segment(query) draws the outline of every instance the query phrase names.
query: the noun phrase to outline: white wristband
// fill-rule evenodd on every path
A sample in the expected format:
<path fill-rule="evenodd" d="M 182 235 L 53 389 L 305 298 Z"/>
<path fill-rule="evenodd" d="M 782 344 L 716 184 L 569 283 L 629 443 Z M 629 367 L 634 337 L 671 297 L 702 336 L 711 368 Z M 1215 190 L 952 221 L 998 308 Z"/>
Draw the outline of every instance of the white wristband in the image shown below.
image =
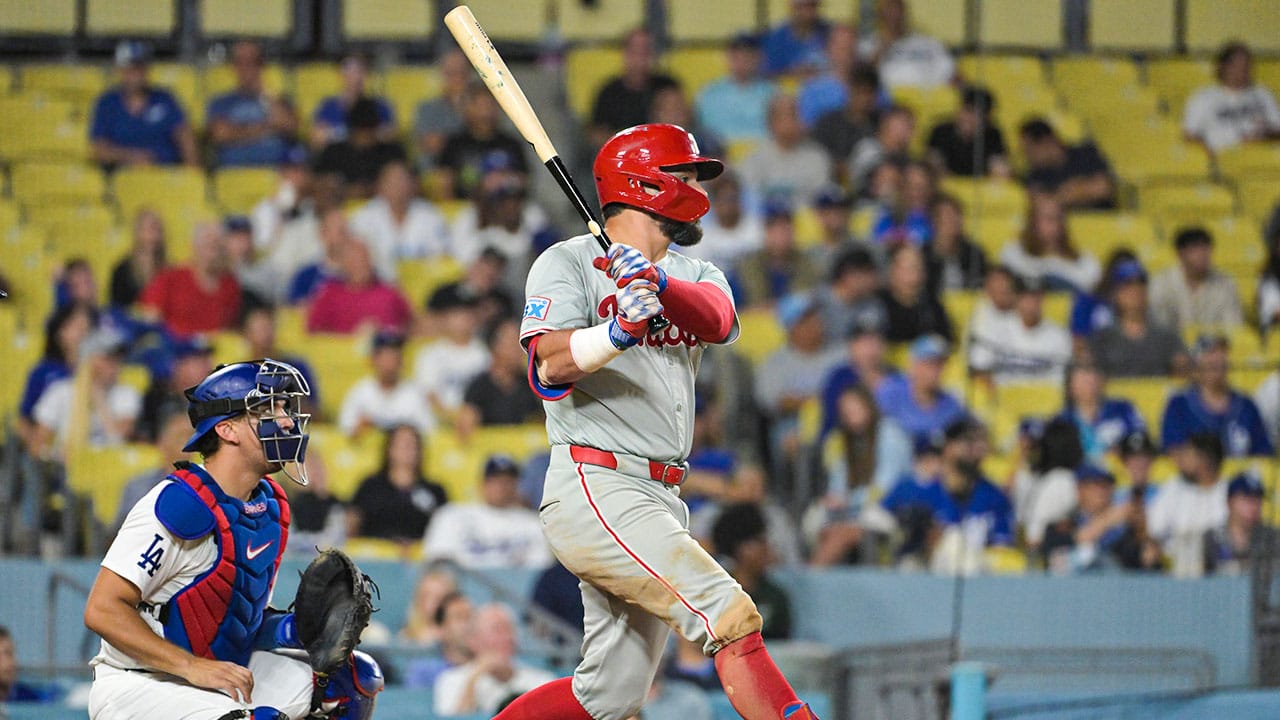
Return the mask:
<path fill-rule="evenodd" d="M 596 372 L 624 351 L 616 347 L 610 338 L 608 322 L 588 328 L 575 330 L 570 336 L 569 345 L 572 358 L 580 370 L 589 373 Z"/>

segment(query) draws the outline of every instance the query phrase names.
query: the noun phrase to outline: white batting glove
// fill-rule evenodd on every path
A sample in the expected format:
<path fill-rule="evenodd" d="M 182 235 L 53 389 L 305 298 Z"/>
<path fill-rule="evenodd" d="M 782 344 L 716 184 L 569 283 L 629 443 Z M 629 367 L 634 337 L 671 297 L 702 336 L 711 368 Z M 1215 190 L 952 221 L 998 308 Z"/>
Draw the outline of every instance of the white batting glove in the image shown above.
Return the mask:
<path fill-rule="evenodd" d="M 615 293 L 617 311 L 610 325 L 610 339 L 617 348 L 624 349 L 636 345 L 648 332 L 648 323 L 651 318 L 661 315 L 663 307 L 651 282 L 644 279 L 635 279 Z"/>

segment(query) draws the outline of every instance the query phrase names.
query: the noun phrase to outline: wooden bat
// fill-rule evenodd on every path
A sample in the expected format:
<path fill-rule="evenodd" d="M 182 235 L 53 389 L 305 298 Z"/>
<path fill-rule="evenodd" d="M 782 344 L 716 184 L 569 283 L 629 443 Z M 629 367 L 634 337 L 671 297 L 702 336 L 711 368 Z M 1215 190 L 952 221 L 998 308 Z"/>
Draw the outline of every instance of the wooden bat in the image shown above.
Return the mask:
<path fill-rule="evenodd" d="M 446 13 L 444 23 L 505 113 L 521 135 L 533 148 L 538 158 L 542 161 L 602 249 L 607 252 L 612 243 L 565 166 L 534 110 L 502 58 L 468 6 L 461 5 Z M 657 331 L 669 325 L 669 321 L 659 316 L 650 319 L 650 332 Z"/>

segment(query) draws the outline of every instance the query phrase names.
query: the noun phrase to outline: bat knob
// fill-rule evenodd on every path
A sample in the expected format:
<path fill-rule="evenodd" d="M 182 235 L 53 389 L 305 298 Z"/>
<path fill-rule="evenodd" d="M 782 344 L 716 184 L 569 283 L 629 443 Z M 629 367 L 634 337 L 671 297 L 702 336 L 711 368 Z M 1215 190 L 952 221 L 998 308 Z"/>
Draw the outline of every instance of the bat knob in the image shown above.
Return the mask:
<path fill-rule="evenodd" d="M 648 324 L 648 330 L 649 334 L 659 333 L 671 325 L 669 320 L 663 316 L 657 316 L 650 318 Z"/>

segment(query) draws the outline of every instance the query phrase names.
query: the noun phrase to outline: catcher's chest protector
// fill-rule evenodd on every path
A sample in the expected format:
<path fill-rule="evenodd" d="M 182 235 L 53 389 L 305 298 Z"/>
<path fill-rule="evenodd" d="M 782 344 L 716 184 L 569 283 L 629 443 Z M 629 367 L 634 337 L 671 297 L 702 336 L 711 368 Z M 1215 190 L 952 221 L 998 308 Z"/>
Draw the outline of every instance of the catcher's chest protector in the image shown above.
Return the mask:
<path fill-rule="evenodd" d="M 217 558 L 211 567 L 170 599 L 159 615 L 166 639 L 201 657 L 247 665 L 287 540 L 290 512 L 283 488 L 269 478 L 262 478 L 248 502 L 226 495 L 201 467 L 181 462 L 156 502 L 156 514 L 167 529 L 186 541 L 212 533 L 217 547 Z"/>

